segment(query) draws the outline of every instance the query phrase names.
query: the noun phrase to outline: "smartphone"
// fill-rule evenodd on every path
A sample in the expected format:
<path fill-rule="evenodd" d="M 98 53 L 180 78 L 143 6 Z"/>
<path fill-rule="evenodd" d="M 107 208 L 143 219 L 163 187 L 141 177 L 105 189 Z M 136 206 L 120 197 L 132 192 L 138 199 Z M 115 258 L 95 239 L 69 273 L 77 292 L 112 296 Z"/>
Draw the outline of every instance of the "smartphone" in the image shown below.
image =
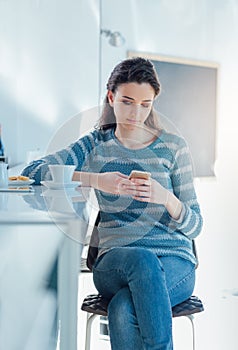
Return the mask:
<path fill-rule="evenodd" d="M 149 180 L 151 176 L 151 173 L 142 171 L 133 170 L 133 172 L 132 170 L 129 176 L 129 180 L 134 179 L 132 178 L 137 178 L 142 179 Z"/>

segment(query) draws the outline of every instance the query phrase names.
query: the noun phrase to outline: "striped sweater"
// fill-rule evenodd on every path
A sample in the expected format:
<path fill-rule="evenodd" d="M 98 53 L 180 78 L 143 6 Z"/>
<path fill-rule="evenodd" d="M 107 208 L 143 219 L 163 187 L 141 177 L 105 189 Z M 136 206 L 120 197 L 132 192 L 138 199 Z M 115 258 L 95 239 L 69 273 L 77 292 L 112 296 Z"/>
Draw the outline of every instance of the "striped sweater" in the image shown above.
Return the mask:
<path fill-rule="evenodd" d="M 95 130 L 64 149 L 41 159 L 34 161 L 23 170 L 22 174 L 35 179 L 35 183 L 39 184 L 41 180 L 50 180 L 48 164 L 75 164 L 77 171 L 95 172 L 99 173 L 117 171 L 129 175 L 132 170 L 140 170 L 150 172 L 153 178 L 179 198 L 183 205 L 182 212 L 178 220 L 174 220 L 169 214 L 163 205 L 142 202 L 135 200 L 128 196 L 119 196 L 95 190 L 100 210 L 101 220 L 99 226 L 99 255 L 116 246 L 145 247 L 160 256 L 177 256 L 187 259 L 196 264 L 196 260 L 192 248 L 192 240 L 200 233 L 202 226 L 202 219 L 193 184 L 193 178 L 191 161 L 189 151 L 186 143 L 182 137 L 167 132 L 163 130 L 158 138 L 150 146 L 140 149 L 127 149 L 116 139 L 113 128 L 105 131 Z"/>

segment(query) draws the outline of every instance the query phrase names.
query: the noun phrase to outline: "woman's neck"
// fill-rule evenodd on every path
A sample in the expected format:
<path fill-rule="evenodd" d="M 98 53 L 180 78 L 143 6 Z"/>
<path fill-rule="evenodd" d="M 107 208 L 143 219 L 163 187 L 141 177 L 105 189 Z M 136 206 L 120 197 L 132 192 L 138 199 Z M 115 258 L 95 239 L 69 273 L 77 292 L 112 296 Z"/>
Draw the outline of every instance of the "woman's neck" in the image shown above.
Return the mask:
<path fill-rule="evenodd" d="M 150 145 L 158 136 L 158 134 L 156 134 L 151 130 L 145 127 L 145 128 L 130 130 L 121 130 L 120 128 L 116 127 L 115 131 L 115 135 L 116 137 L 122 145 L 128 148 L 133 149 L 138 149 L 143 148 Z"/>

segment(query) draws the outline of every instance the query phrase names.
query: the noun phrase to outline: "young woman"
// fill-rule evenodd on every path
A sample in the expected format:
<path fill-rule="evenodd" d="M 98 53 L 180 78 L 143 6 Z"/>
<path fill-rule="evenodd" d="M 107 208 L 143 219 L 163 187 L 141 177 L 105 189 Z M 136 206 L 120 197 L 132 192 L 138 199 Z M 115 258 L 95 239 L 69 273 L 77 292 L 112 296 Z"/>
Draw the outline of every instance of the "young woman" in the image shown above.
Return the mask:
<path fill-rule="evenodd" d="M 48 165 L 53 163 L 76 164 L 76 169 L 73 179 L 95 189 L 100 209 L 99 240 L 99 255 L 93 269 L 94 282 L 99 292 L 110 300 L 108 312 L 111 345 L 113 350 L 137 349 L 156 350 L 169 350 L 173 348 L 171 307 L 189 298 L 194 290 L 196 260 L 192 248 L 192 241 L 201 231 L 202 219 L 194 188 L 191 161 L 187 145 L 182 137 L 167 132 L 159 126 L 157 116 L 153 109 L 153 103 L 160 90 L 160 83 L 151 61 L 141 58 L 123 60 L 113 69 L 107 85 L 107 92 L 101 118 L 96 129 L 67 148 L 54 154 L 45 157 L 32 163 L 22 173 L 34 178 L 37 185 L 42 180 L 50 179 Z M 145 171 L 151 174 L 151 179 L 129 179 L 132 170 Z"/>

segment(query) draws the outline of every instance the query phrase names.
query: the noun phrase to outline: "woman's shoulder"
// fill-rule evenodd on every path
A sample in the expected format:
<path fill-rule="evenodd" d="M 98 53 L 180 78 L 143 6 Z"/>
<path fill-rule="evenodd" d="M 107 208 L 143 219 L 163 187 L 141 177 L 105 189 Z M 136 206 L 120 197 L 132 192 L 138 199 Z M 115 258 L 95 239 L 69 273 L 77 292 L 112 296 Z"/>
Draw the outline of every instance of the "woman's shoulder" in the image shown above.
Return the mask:
<path fill-rule="evenodd" d="M 102 130 L 100 129 L 94 128 L 81 135 L 80 139 L 78 140 L 85 141 L 89 140 L 92 142 L 98 143 L 107 141 L 108 140 L 112 137 L 111 134 L 111 129 L 106 130 Z"/>
<path fill-rule="evenodd" d="M 107 130 L 99 129 L 96 128 L 90 132 L 89 137 L 93 138 L 96 141 L 101 142 L 105 142 L 111 139 L 112 137 L 112 129 L 105 129 Z"/>
<path fill-rule="evenodd" d="M 164 142 L 174 148 L 180 148 L 187 147 L 187 143 L 184 137 L 181 135 L 180 134 L 168 131 L 167 131 L 164 129 L 163 129 L 159 138 L 160 138 L 161 141 Z"/>

